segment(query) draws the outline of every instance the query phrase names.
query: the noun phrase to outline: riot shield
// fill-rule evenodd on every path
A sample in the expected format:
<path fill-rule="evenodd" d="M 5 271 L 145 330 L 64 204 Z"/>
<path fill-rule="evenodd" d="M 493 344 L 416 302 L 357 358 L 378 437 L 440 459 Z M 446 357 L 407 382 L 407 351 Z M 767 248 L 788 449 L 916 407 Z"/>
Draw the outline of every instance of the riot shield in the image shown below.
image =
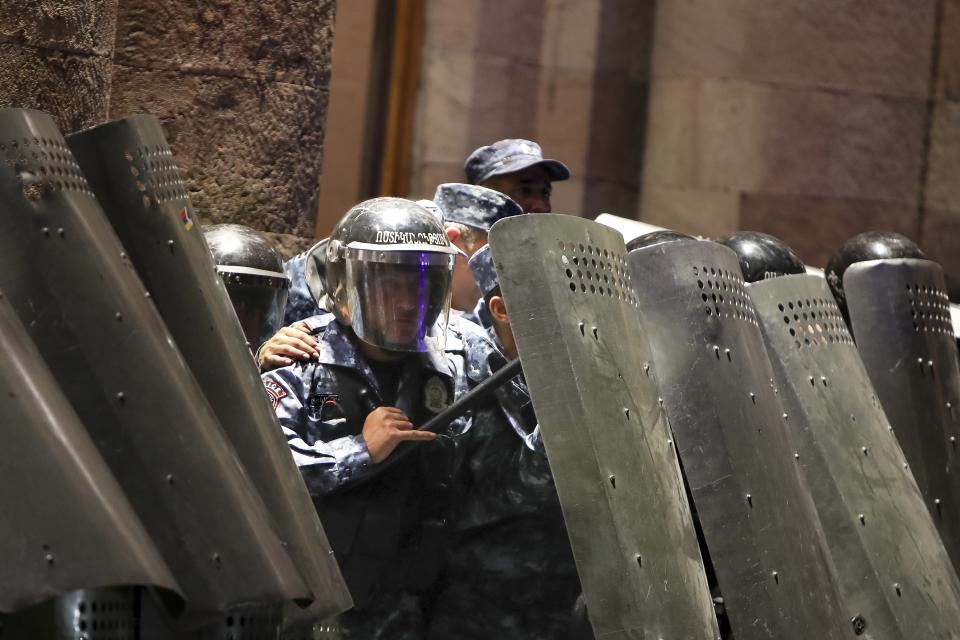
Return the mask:
<path fill-rule="evenodd" d="M 496 223 L 490 233 L 491 246 L 530 393 L 543 434 L 595 637 L 600 638 L 676 638 L 714 640 L 719 633 L 668 424 L 660 407 L 655 377 L 642 365 L 652 359 L 637 313 L 637 303 L 626 261 L 624 242 L 616 231 L 578 217 L 544 214 L 509 218 Z"/>
<path fill-rule="evenodd" d="M 307 589 L 271 527 L 269 515 L 179 352 L 52 120 L 40 112 L 10 109 L 0 111 L 0 152 L 7 160 L 0 165 L 0 286 L 78 414 L 183 591 L 190 612 L 219 611 L 231 603 L 308 597 Z"/>
<path fill-rule="evenodd" d="M 0 640 L 139 640 L 137 610 L 137 602 L 144 594 L 137 588 L 100 588 L 73 591 L 21 611 L 13 615 L 0 617 Z"/>
<path fill-rule="evenodd" d="M 777 389 L 784 406 L 784 419 L 797 449 L 786 461 L 800 467 L 813 496 L 840 581 L 841 589 L 855 632 L 878 638 L 955 638 L 960 628 L 960 587 L 902 453 L 875 396 L 864 367 L 824 279 L 811 275 L 790 275 L 751 284 L 747 290 L 754 303 L 775 368 Z"/>
<path fill-rule="evenodd" d="M 851 265 L 843 276 L 849 316 L 860 355 L 880 402 L 895 433 L 955 567 L 960 567 L 960 459 L 958 455 L 960 432 L 960 387 L 955 342 L 942 269 L 935 262 L 913 259 L 867 261 Z"/>
<path fill-rule="evenodd" d="M 68 142 L 119 237 L 130 252 L 130 256 L 197 381 L 223 426 L 239 457 L 269 507 L 277 532 L 316 599 L 310 613 L 320 619 L 347 609 L 352 604 L 316 512 L 291 455 L 246 344 L 240 324 L 208 250 L 185 187 L 157 119 L 151 116 L 137 116 L 108 123 L 70 136 Z"/>
<path fill-rule="evenodd" d="M 151 585 L 175 592 L 179 588 L 130 505 L 6 299 L 0 293 L 0 348 L 6 363 L 0 370 L 0 438 L 4 449 L 0 495 L 3 515 L 0 519 L 0 612 L 12 612 L 72 589 L 119 585 Z"/>
<path fill-rule="evenodd" d="M 842 638 L 846 633 L 845 618 L 836 581 L 816 512 L 799 472 L 790 461 L 794 448 L 781 422 L 782 410 L 769 380 L 774 376 L 734 252 L 719 244 L 688 239 L 633 250 L 628 257 L 641 315 L 654 358 L 643 365 L 655 371 L 685 474 L 734 637 L 740 640 L 755 638 Z"/>

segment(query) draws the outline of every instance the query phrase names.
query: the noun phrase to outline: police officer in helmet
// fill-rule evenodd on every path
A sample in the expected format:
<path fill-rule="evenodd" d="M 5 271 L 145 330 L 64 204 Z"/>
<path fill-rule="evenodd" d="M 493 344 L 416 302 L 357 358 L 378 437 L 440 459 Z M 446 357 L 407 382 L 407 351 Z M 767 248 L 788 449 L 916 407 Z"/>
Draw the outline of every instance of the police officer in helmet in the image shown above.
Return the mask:
<path fill-rule="evenodd" d="M 341 616 L 339 624 L 355 638 L 420 638 L 425 625 L 424 595 L 432 586 L 444 552 L 457 438 L 470 428 L 472 413 L 455 420 L 439 435 L 415 430 L 474 384 L 466 375 L 471 346 L 487 340 L 480 330 L 465 322 L 449 329 L 448 320 L 453 265 L 459 254 L 436 217 L 415 202 L 397 198 L 378 198 L 355 205 L 335 228 L 328 243 L 325 288 L 335 318 L 314 328 L 318 356 L 262 375 L 293 454 L 314 501 L 355 602 L 355 608 Z M 394 464 L 390 460 L 401 444 L 414 450 Z M 464 336 L 472 330 L 480 336 Z"/>
<path fill-rule="evenodd" d="M 204 232 L 205 239 L 241 324 L 248 346 L 253 350 L 278 330 L 282 322 L 290 284 L 290 279 L 284 274 L 281 255 L 260 233 L 246 226 L 235 224 L 219 224 L 208 227 Z"/>

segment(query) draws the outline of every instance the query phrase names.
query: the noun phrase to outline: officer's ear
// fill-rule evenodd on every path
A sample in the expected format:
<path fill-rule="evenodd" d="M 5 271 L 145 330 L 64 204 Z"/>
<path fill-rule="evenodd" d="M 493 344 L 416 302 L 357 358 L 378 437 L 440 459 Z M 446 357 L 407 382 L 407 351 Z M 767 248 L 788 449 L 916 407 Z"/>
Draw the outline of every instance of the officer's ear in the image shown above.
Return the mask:
<path fill-rule="evenodd" d="M 509 321 L 504 300 L 500 295 L 492 295 L 487 304 L 491 316 L 496 320 L 503 323 L 508 323 Z"/>

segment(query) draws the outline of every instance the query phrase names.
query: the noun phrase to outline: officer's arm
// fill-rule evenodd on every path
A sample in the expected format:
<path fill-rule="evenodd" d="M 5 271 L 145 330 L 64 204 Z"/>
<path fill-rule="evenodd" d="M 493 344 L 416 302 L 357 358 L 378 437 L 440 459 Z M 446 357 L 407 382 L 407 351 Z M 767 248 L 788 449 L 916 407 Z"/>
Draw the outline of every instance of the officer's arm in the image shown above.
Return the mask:
<path fill-rule="evenodd" d="M 372 472 L 374 465 L 363 435 L 324 439 L 325 434 L 333 434 L 340 426 L 310 417 L 307 409 L 308 385 L 299 373 L 301 367 L 294 366 L 270 371 L 262 376 L 268 395 L 273 405 L 295 461 L 311 495 L 324 495 L 363 479 Z"/>

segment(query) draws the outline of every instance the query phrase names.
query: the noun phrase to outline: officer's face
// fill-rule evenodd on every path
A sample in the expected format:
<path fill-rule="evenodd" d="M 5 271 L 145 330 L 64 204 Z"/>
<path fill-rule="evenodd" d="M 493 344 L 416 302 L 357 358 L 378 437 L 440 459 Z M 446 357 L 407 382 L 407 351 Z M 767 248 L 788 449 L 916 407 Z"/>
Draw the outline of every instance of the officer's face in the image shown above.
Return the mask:
<path fill-rule="evenodd" d="M 525 213 L 548 213 L 552 211 L 551 202 L 552 185 L 547 170 L 542 166 L 536 165 L 516 172 L 492 177 L 479 185 L 501 192 L 517 202 Z"/>
<path fill-rule="evenodd" d="M 432 283 L 431 278 L 422 273 L 420 267 L 402 266 L 392 266 L 377 275 L 375 303 L 380 312 L 367 319 L 368 327 L 377 333 L 381 334 L 387 343 L 402 344 L 415 343 L 423 332 L 423 327 L 436 319 L 430 316 L 436 313 L 431 304 Z"/>

